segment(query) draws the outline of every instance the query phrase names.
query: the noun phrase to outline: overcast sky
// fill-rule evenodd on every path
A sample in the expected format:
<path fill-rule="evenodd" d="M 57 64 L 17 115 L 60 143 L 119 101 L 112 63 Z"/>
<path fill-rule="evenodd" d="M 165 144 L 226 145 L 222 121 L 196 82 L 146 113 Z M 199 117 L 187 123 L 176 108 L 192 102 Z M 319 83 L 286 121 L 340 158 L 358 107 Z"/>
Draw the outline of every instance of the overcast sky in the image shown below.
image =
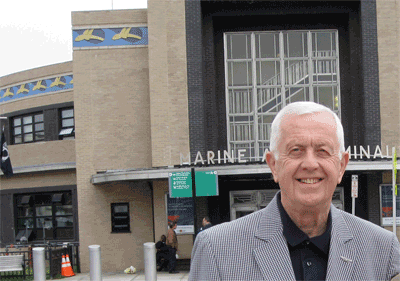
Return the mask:
<path fill-rule="evenodd" d="M 147 8 L 147 0 L 66 0 L 62 1 L 58 0 L 0 0 L 0 77 L 17 72 L 43 66 L 72 60 L 72 38 L 71 11 L 109 10 L 126 9 L 136 9 Z"/>

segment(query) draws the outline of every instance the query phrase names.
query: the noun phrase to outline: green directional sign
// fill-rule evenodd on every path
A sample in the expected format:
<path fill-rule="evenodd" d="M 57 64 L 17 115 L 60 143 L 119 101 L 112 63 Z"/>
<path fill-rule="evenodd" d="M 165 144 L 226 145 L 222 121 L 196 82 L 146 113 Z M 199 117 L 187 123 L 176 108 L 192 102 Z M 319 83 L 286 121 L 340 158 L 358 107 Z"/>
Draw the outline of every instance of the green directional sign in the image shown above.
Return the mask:
<path fill-rule="evenodd" d="M 217 171 L 196 171 L 195 173 L 196 195 L 197 196 L 217 196 L 219 195 L 218 184 L 218 176 Z"/>
<path fill-rule="evenodd" d="M 192 197 L 192 181 L 191 172 L 189 171 L 184 171 L 180 172 L 173 172 L 169 173 L 169 193 L 171 198 L 190 197 Z"/>

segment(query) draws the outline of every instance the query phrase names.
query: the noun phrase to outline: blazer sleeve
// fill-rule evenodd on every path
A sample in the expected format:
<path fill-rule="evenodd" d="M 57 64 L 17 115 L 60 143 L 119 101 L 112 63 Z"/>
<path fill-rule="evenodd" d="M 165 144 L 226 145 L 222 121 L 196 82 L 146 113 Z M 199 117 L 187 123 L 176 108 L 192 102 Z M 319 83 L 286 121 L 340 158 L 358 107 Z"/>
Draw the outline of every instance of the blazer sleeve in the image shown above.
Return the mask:
<path fill-rule="evenodd" d="M 398 239 L 393 233 L 392 238 L 392 247 L 390 253 L 390 259 L 388 267 L 387 276 L 387 280 L 390 280 L 400 273 L 400 245 Z"/>
<path fill-rule="evenodd" d="M 212 246 L 206 232 L 201 232 L 196 238 L 193 248 L 191 257 L 190 274 L 188 280 L 194 281 L 195 280 L 206 280 L 211 281 L 218 280 L 222 280 L 218 270 L 216 258 L 212 248 Z"/>

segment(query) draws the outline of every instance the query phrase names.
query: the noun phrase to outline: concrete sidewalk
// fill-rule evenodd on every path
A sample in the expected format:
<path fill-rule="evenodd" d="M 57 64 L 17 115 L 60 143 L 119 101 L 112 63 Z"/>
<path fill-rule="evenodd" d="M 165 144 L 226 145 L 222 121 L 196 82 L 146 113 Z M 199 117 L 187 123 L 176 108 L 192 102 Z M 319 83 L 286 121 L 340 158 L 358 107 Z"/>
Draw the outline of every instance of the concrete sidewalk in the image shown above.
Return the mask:
<path fill-rule="evenodd" d="M 102 273 L 102 280 L 114 281 L 118 281 L 145 280 L 145 275 L 144 271 L 140 271 L 134 274 L 126 274 L 122 272 L 114 273 Z M 157 272 L 157 280 L 174 280 L 187 281 L 189 277 L 189 271 L 181 271 L 175 274 L 170 274 L 167 272 Z M 63 278 L 63 280 L 70 281 L 81 281 L 86 280 L 90 281 L 90 273 L 77 273 L 75 276 Z"/>

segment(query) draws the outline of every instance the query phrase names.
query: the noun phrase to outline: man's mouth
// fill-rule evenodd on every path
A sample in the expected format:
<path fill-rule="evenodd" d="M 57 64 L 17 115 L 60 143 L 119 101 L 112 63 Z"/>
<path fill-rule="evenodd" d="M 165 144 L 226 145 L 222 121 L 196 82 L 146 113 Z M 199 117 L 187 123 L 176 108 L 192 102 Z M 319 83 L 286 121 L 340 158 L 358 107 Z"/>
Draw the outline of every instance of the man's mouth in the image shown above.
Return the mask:
<path fill-rule="evenodd" d="M 323 180 L 322 178 L 317 179 L 313 178 L 309 178 L 305 179 L 297 179 L 299 182 L 307 184 L 314 184 L 319 182 Z"/>

